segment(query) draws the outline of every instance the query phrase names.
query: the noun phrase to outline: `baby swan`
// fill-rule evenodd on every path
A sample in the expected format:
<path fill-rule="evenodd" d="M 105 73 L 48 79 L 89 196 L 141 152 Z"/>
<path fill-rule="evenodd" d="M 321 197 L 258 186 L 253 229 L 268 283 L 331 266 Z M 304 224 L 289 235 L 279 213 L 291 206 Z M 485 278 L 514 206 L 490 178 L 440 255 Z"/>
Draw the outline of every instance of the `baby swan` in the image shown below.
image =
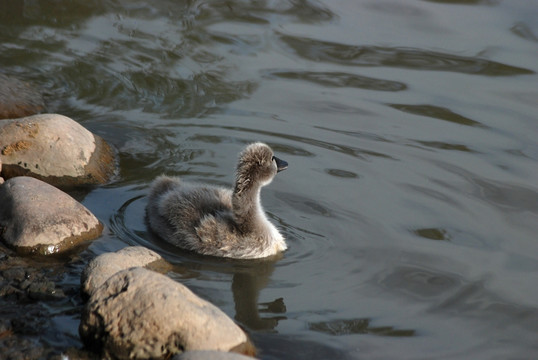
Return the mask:
<path fill-rule="evenodd" d="M 165 240 L 173 245 L 205 255 L 234 258 L 250 259 L 267 257 L 287 249 L 284 238 L 267 218 L 260 203 L 260 189 L 270 183 L 277 173 L 287 168 L 288 163 L 275 157 L 270 147 L 262 143 L 254 143 L 249 145 L 240 153 L 237 167 L 235 184 L 233 190 L 210 186 L 199 186 L 184 182 L 177 178 L 162 176 L 154 180 L 150 190 L 147 208 L 147 217 L 150 229 Z"/>

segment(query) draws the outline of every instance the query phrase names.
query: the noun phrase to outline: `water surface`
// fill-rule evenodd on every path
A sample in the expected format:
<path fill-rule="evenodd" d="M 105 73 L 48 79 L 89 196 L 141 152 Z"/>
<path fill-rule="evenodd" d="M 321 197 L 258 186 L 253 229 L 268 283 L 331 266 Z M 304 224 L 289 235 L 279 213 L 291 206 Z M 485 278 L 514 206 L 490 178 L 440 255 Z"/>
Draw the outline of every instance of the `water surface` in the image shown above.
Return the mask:
<path fill-rule="evenodd" d="M 176 266 L 169 275 L 222 309 L 247 329 L 264 359 L 485 359 L 534 358 L 538 353 L 538 70 L 538 5 L 533 1 L 468 0 L 402 1 L 114 1 L 3 2 L 0 13 L 0 72 L 33 82 L 45 91 L 51 112 L 68 115 L 119 149 L 120 174 L 113 183 L 93 190 L 81 201 L 107 226 L 104 234 L 79 255 L 84 259 L 130 245 L 143 245 L 156 250 Z M 151 237 L 144 224 L 145 196 L 152 178 L 162 173 L 229 187 L 239 150 L 251 141 L 266 141 L 291 166 L 261 192 L 265 210 L 287 239 L 290 248 L 279 260 L 247 262 L 224 261 L 188 255 Z M 57 310 L 53 330 L 42 340 L 60 347 L 81 346 L 77 335 L 78 313 L 67 306 Z M 64 281 L 76 284 L 82 268 L 73 267 Z"/>

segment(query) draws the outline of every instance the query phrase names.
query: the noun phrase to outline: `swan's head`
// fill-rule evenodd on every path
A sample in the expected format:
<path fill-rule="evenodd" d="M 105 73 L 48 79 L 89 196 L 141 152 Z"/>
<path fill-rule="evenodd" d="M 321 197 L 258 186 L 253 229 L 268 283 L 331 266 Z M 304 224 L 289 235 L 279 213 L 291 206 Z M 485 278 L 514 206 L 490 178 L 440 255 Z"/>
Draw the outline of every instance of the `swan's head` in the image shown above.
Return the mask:
<path fill-rule="evenodd" d="M 240 153 L 237 168 L 237 182 L 236 187 L 239 192 L 251 187 L 259 187 L 269 184 L 277 173 L 287 168 L 288 163 L 274 156 L 272 149 L 268 145 L 258 142 L 249 145 Z"/>

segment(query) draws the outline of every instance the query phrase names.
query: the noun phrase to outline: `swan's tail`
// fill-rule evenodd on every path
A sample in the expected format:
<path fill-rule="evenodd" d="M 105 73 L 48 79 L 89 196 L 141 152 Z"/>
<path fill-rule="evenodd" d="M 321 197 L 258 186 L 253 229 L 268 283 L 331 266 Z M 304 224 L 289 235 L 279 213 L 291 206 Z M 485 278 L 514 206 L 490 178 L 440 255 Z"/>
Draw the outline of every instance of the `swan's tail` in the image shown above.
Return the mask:
<path fill-rule="evenodd" d="M 153 182 L 150 188 L 149 193 L 149 198 L 154 198 L 158 197 L 164 193 L 177 186 L 180 184 L 180 179 L 175 177 L 170 177 L 163 175 L 156 178 Z"/>

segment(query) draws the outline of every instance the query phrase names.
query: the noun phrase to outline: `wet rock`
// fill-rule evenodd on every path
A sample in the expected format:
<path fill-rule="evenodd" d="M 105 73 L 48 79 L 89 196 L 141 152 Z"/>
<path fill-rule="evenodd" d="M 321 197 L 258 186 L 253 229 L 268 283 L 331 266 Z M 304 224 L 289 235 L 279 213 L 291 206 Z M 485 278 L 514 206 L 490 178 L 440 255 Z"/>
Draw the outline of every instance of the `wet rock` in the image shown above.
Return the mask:
<path fill-rule="evenodd" d="M 226 351 L 235 350 L 248 344 L 248 340 L 244 332 L 225 314 L 215 306 L 192 293 L 189 289 L 164 275 L 139 267 L 121 271 L 112 276 L 101 286 L 94 291 L 83 312 L 79 332 L 83 341 L 88 348 L 102 351 L 105 357 L 124 359 L 136 359 L 163 358 L 183 351 L 200 350 L 217 350 Z"/>
<path fill-rule="evenodd" d="M 54 300 L 61 299 L 65 297 L 65 295 L 61 289 L 56 289 L 55 283 L 51 281 L 43 280 L 45 281 L 35 281 L 30 283 L 26 290 L 30 299 L 35 300 Z"/>
<path fill-rule="evenodd" d="M 236 353 L 225 352 L 217 351 L 212 351 L 202 350 L 200 351 L 190 351 L 175 355 L 171 360 L 252 360 L 254 358 L 243 355 Z"/>
<path fill-rule="evenodd" d="M 0 253 L 0 360 L 6 359 L 43 360 L 87 359 L 96 359 L 95 354 L 72 348 L 65 348 L 66 344 L 78 344 L 75 340 L 65 340 L 65 334 L 59 332 L 59 319 L 65 316 L 76 316 L 78 307 L 82 305 L 78 295 L 79 287 L 69 282 L 65 282 L 66 274 L 65 261 L 66 257 L 49 259 L 16 256 L 11 254 Z M 2 294 L 2 290 L 10 288 L 13 292 L 9 295 Z M 65 293 L 70 294 L 59 299 L 56 295 Z M 0 245 L 0 252 L 9 250 Z"/>
<path fill-rule="evenodd" d="M 108 182 L 116 171 L 115 155 L 112 149 L 103 139 L 87 130 L 75 121 L 65 116 L 54 114 L 41 114 L 18 119 L 0 121 L 0 160 L 3 164 L 2 175 L 5 180 L 17 176 L 29 176 L 37 178 L 56 186 L 70 186 L 94 184 L 102 184 Z"/>
<path fill-rule="evenodd" d="M 23 292 L 7 282 L 3 282 L 1 283 L 0 284 L 0 298 L 8 297 L 13 296 L 17 298 L 21 298 Z"/>
<path fill-rule="evenodd" d="M 84 294 L 89 296 L 110 277 L 116 273 L 122 270 L 128 269 L 132 267 L 144 267 L 154 265 L 158 262 L 165 263 L 167 262 L 158 254 L 153 251 L 141 246 L 134 246 L 124 248 L 116 252 L 110 253 L 105 253 L 98 256 L 90 261 L 82 273 L 81 280 L 82 290 Z"/>
<path fill-rule="evenodd" d="M 11 321 L 10 321 L 7 319 L 0 318 L 0 338 L 1 338 L 8 335 L 8 334 L 12 332 L 12 328 Z"/>
<path fill-rule="evenodd" d="M 2 276 L 7 279 L 14 280 L 19 282 L 24 280 L 26 275 L 26 270 L 21 267 L 15 267 L 13 268 L 9 268 L 2 271 Z"/>
<path fill-rule="evenodd" d="M 35 360 L 43 358 L 44 352 L 44 348 L 40 344 L 36 344 L 28 339 L 23 339 L 9 337 L 5 339 L 0 339 L 0 346 L 2 346 L 2 352 L 0 355 L 0 359 L 19 360 Z"/>
<path fill-rule="evenodd" d="M 45 110 L 45 106 L 43 98 L 39 91 L 28 83 L 19 80 L 2 74 L 0 74 L 0 119 L 7 119 L 18 118 L 36 114 Z"/>
<path fill-rule="evenodd" d="M 34 300 L 58 300 L 66 297 L 62 288 L 57 288 L 56 283 L 47 277 L 44 272 L 31 267 L 17 265 L 9 267 L 9 263 L 8 266 L 0 271 L 0 298 L 11 298 L 23 302 L 28 302 Z M 0 267 L 7 266 L 4 262 Z"/>
<path fill-rule="evenodd" d="M 94 239 L 101 234 L 103 227 L 99 221 L 89 210 L 65 193 L 52 186 L 41 181 L 30 177 L 18 177 L 7 180 L 0 188 L 0 237 L 9 246 L 22 253 L 33 253 L 46 255 L 67 250 L 84 241 Z"/>
<path fill-rule="evenodd" d="M 94 354 L 83 350 L 72 347 L 65 349 L 61 352 L 63 353 L 50 356 L 47 360 L 67 360 L 71 359 L 82 360 L 103 360 Z"/>

